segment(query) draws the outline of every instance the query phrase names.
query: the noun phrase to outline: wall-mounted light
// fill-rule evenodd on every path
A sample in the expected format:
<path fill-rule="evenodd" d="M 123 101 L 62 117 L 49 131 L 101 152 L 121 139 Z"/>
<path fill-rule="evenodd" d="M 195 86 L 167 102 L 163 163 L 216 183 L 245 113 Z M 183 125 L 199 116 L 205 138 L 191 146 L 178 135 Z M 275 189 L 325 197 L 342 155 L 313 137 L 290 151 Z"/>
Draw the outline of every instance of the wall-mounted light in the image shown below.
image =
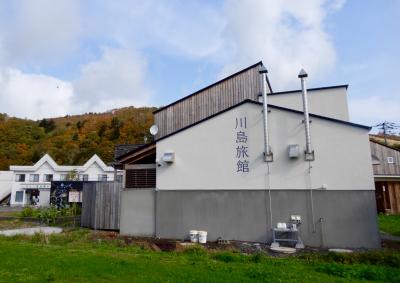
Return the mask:
<path fill-rule="evenodd" d="M 163 154 L 162 159 L 164 162 L 169 163 L 173 163 L 175 158 L 175 153 L 173 152 L 167 152 Z"/>

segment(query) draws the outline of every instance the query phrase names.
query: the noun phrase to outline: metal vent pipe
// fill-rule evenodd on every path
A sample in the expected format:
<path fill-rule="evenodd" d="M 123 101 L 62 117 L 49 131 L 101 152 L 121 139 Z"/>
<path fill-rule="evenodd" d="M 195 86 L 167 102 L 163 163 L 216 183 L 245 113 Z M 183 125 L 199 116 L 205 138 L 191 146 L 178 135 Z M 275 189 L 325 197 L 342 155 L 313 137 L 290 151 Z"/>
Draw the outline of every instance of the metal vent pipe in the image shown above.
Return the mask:
<path fill-rule="evenodd" d="M 304 115 L 305 132 L 306 140 L 306 145 L 305 158 L 308 162 L 314 160 L 314 152 L 312 149 L 311 142 L 310 127 L 310 123 L 308 105 L 307 92 L 306 83 L 306 79 L 308 75 L 304 69 L 301 69 L 301 70 L 298 76 L 301 80 L 302 94 L 303 109 Z"/>
<path fill-rule="evenodd" d="M 264 162 L 272 162 L 273 160 L 273 155 L 270 146 L 268 128 L 268 118 L 267 97 L 267 77 L 266 79 L 267 69 L 263 66 L 262 65 L 259 71 L 259 72 L 262 76 L 262 84 L 263 110 L 264 124 L 263 122 L 264 130 Z"/>

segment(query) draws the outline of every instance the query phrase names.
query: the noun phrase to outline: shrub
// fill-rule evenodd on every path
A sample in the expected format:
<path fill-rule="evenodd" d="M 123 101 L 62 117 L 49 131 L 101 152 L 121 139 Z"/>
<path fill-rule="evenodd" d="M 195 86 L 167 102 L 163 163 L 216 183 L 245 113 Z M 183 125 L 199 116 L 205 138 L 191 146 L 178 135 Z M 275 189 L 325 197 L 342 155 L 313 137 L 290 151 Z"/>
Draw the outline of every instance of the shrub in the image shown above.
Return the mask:
<path fill-rule="evenodd" d="M 29 206 L 28 207 L 24 207 L 22 211 L 21 212 L 21 217 L 35 217 L 37 216 L 36 209 L 33 208 Z"/>
<path fill-rule="evenodd" d="M 44 208 L 40 210 L 39 214 L 39 218 L 43 221 L 47 223 L 55 223 L 57 217 L 61 215 L 61 211 L 54 207 L 50 207 L 48 208 Z"/>

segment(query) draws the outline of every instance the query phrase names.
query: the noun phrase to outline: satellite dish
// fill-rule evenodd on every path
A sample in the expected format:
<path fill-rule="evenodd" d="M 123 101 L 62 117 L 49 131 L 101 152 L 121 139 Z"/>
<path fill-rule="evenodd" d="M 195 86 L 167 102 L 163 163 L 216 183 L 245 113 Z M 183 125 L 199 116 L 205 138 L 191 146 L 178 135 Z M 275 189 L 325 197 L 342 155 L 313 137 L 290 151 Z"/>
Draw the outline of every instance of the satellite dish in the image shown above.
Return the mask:
<path fill-rule="evenodd" d="M 150 127 L 150 131 L 151 135 L 155 136 L 158 132 L 158 126 L 157 125 L 153 125 Z"/>

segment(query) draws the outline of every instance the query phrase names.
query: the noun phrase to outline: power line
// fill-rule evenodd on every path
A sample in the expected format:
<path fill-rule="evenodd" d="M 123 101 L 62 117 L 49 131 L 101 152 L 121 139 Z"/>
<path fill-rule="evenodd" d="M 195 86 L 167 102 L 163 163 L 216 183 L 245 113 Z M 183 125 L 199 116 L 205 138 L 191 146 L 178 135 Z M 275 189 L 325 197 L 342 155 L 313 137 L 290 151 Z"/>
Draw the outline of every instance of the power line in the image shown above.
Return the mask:
<path fill-rule="evenodd" d="M 396 129 L 400 129 L 400 125 L 397 124 L 393 122 L 385 121 L 383 122 L 378 124 L 371 127 L 377 128 L 383 131 L 385 145 L 387 145 L 387 135 L 396 135 L 395 130 Z"/>

